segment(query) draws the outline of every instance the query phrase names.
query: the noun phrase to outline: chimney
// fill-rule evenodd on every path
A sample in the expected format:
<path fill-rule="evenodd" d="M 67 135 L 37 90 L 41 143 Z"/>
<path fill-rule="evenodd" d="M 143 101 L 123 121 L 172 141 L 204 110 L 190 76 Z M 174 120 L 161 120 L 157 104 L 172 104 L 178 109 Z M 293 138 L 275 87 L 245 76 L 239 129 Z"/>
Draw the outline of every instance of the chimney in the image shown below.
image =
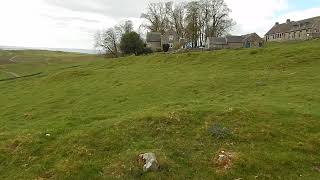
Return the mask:
<path fill-rule="evenodd" d="M 279 25 L 279 22 L 276 22 L 275 25 Z"/>
<path fill-rule="evenodd" d="M 286 23 L 288 24 L 292 21 L 290 19 L 287 19 Z"/>

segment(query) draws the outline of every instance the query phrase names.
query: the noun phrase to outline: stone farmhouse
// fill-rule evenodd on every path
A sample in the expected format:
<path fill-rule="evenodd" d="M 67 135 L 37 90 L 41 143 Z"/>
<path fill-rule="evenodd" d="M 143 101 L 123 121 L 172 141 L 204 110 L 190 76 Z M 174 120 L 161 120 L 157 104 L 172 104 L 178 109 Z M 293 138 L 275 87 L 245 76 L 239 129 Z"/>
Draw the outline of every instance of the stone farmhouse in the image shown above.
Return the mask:
<path fill-rule="evenodd" d="M 278 22 L 266 33 L 265 37 L 265 41 L 268 42 L 277 41 L 277 42 L 293 40 L 304 40 L 313 38 L 318 37 L 320 37 L 320 16 L 316 17 L 315 17 L 298 21 L 291 21 L 289 18 L 285 23 L 279 24 Z"/>
<path fill-rule="evenodd" d="M 163 35 L 159 32 L 149 32 L 148 31 L 146 40 L 147 44 L 147 47 L 151 48 L 153 51 L 157 51 L 162 50 L 162 45 L 165 44 L 169 44 L 169 46 L 171 50 L 179 48 L 184 45 L 182 44 L 184 43 L 182 38 L 179 38 L 178 34 L 173 30 L 167 30 Z"/>
<path fill-rule="evenodd" d="M 216 37 L 208 37 L 207 40 L 206 45 L 206 49 L 212 50 L 227 49 L 232 49 L 247 48 L 258 47 L 262 47 L 263 43 L 263 39 L 258 35 L 256 33 L 253 33 L 249 34 L 240 36 L 236 36 Z"/>
<path fill-rule="evenodd" d="M 170 31 L 165 32 L 163 36 L 162 37 L 162 44 L 169 44 L 170 49 L 173 49 L 177 47 L 178 45 L 179 47 L 179 37 L 177 33 L 175 32 L 177 31 L 172 30 L 168 30 Z"/>
<path fill-rule="evenodd" d="M 154 51 L 161 51 L 162 49 L 162 41 L 161 43 L 162 36 L 160 32 L 148 32 L 147 35 L 146 39 L 147 47 L 152 49 Z"/>

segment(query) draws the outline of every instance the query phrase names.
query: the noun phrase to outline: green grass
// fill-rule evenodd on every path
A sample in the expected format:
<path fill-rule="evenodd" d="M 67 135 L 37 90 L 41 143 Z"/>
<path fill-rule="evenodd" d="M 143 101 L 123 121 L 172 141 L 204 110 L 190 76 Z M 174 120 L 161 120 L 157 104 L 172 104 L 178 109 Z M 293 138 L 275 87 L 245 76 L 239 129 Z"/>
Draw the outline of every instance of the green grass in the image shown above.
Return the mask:
<path fill-rule="evenodd" d="M 32 51 L 28 50 L 24 51 L 0 51 L 0 79 L 15 77 L 9 73 L 14 73 L 20 76 L 23 76 L 40 72 L 48 73 L 46 72 L 50 71 L 54 71 L 62 68 L 66 68 L 77 65 L 77 63 L 88 61 L 97 60 L 97 56 L 72 53 L 55 52 L 45 51 Z M 9 60 L 12 58 L 13 62 Z"/>
<path fill-rule="evenodd" d="M 313 41 L 273 44 L 261 49 L 224 50 L 215 52 L 187 53 L 183 54 L 158 54 L 140 57 L 130 57 L 103 60 L 97 57 L 66 53 L 32 52 L 12 52 L 10 56 L 20 53 L 22 63 L 5 65 L 5 69 L 17 72 L 32 73 L 36 71 L 43 71 L 45 75 L 11 81 L 0 82 L 0 179 L 116 179 L 234 179 L 238 178 L 251 179 L 319 179 L 320 153 L 320 40 Z M 146 152 L 155 152 L 159 159 L 162 170 L 155 173 L 142 173 L 142 168 L 136 162 L 137 155 Z M 214 159 L 221 149 L 236 154 L 230 169 L 222 171 L 215 164 Z M 231 134 L 218 139 L 208 130 L 215 124 L 225 127 Z M 47 58 L 55 62 L 47 65 L 42 60 Z"/>

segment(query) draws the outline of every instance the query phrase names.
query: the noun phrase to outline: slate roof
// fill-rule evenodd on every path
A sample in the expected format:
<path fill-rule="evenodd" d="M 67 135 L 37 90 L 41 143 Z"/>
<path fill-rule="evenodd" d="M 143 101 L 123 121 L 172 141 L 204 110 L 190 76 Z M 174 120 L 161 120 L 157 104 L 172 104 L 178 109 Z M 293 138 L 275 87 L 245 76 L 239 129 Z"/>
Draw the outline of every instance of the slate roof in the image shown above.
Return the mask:
<path fill-rule="evenodd" d="M 209 39 L 210 43 L 214 44 L 215 45 L 227 45 L 227 39 L 224 37 L 210 37 Z"/>
<path fill-rule="evenodd" d="M 242 43 L 243 39 L 243 37 L 241 36 L 227 36 L 226 39 L 227 37 L 227 42 L 230 43 Z"/>
<path fill-rule="evenodd" d="M 251 37 L 255 37 L 255 36 L 261 39 L 262 41 L 262 38 L 256 33 L 249 33 L 251 34 L 242 35 L 243 39 L 243 41 L 247 41 L 246 40 Z"/>
<path fill-rule="evenodd" d="M 298 21 L 292 21 L 288 23 L 279 24 L 274 25 L 266 34 L 267 35 L 279 33 L 283 33 L 287 32 L 303 30 L 313 28 L 318 25 L 319 27 L 320 21 L 320 16 L 316 17 L 315 17 Z"/>
<path fill-rule="evenodd" d="M 249 33 L 251 34 L 242 35 L 243 39 L 244 40 L 250 37 L 255 35 L 260 36 L 255 33 Z"/>
<path fill-rule="evenodd" d="M 148 32 L 147 35 L 146 41 L 149 42 L 161 42 L 161 33 L 157 32 Z"/>
<path fill-rule="evenodd" d="M 227 45 L 229 43 L 242 43 L 244 38 L 243 36 L 228 36 L 226 37 L 212 37 L 208 40 L 211 40 L 209 41 L 216 45 Z"/>
<path fill-rule="evenodd" d="M 248 34 L 240 36 L 235 36 L 219 37 L 209 37 L 208 39 L 210 44 L 215 45 L 228 45 L 228 43 L 241 43 L 245 42 L 248 38 L 256 38 L 256 37 L 260 38 L 261 41 L 263 41 L 263 40 L 259 35 L 255 33 L 250 33 L 252 34 Z"/>

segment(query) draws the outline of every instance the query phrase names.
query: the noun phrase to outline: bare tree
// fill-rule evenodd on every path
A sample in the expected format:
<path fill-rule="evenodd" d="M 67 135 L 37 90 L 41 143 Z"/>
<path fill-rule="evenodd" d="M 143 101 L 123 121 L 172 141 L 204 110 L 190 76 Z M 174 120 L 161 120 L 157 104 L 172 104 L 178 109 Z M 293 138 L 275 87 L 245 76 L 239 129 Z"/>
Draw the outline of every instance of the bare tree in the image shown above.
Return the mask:
<path fill-rule="evenodd" d="M 232 27 L 235 23 L 234 22 L 229 16 L 229 14 L 231 11 L 227 6 L 224 0 L 203 0 L 205 3 L 208 8 L 209 6 L 209 15 L 210 13 L 209 20 L 210 22 L 208 27 L 207 37 L 216 37 L 221 36 L 228 32 Z"/>
<path fill-rule="evenodd" d="M 149 3 L 147 8 L 147 12 L 146 13 L 142 13 L 141 18 L 145 19 L 147 22 L 148 23 L 142 25 L 148 30 L 154 32 L 161 32 L 162 34 L 167 30 L 168 24 L 167 10 L 166 3 L 159 2 L 157 3 Z"/>
<path fill-rule="evenodd" d="M 234 21 L 229 17 L 231 10 L 227 6 L 224 0 L 202 0 L 198 1 L 190 1 L 186 7 L 187 11 L 186 22 L 187 20 L 187 29 L 186 31 L 190 40 L 191 40 L 193 47 L 198 46 L 202 46 L 206 43 L 207 37 L 218 37 L 224 35 L 231 30 L 232 26 L 234 25 Z"/>
<path fill-rule="evenodd" d="M 185 14 L 186 16 L 185 9 L 185 3 L 181 2 L 183 3 L 174 4 L 171 0 L 171 2 L 167 2 L 166 4 L 168 15 L 169 26 L 173 28 L 177 33 L 179 37 L 180 38 L 184 38 L 185 34 Z"/>
<path fill-rule="evenodd" d="M 117 25 L 115 26 L 115 30 L 116 30 L 120 37 L 124 34 L 129 33 L 134 31 L 133 24 L 134 23 L 130 20 L 126 20 L 122 22 L 121 22 Z"/>
<path fill-rule="evenodd" d="M 95 38 L 95 47 L 103 50 L 106 54 L 110 54 L 114 57 L 118 57 L 119 53 L 119 38 L 118 34 L 114 28 L 110 28 L 105 31 L 99 32 L 96 33 Z"/>
<path fill-rule="evenodd" d="M 210 25 L 209 24 L 211 19 L 210 18 L 210 8 L 208 4 L 209 0 L 201 0 L 200 3 L 200 16 L 199 20 L 200 28 L 200 36 L 199 40 L 200 42 L 200 46 L 203 46 L 207 39 Z"/>
<path fill-rule="evenodd" d="M 200 23 L 200 5 L 198 1 L 192 1 L 188 3 L 186 7 L 187 11 L 186 18 L 187 27 L 186 32 L 187 36 L 191 42 L 192 43 L 192 47 L 197 47 L 198 45 L 199 36 L 199 32 L 201 28 Z"/>
<path fill-rule="evenodd" d="M 187 38 L 188 41 L 191 42 L 193 47 L 202 46 L 205 44 L 208 37 L 218 37 L 227 34 L 235 23 L 229 16 L 231 10 L 227 6 L 224 0 L 194 0 L 192 1 L 184 2 L 175 4 L 171 1 L 167 2 L 151 3 L 148 5 L 147 12 L 142 14 L 141 17 L 147 20 L 147 23 L 143 25 L 150 31 L 157 32 L 161 32 L 163 35 L 165 31 L 171 28 L 175 30 L 180 38 Z"/>

